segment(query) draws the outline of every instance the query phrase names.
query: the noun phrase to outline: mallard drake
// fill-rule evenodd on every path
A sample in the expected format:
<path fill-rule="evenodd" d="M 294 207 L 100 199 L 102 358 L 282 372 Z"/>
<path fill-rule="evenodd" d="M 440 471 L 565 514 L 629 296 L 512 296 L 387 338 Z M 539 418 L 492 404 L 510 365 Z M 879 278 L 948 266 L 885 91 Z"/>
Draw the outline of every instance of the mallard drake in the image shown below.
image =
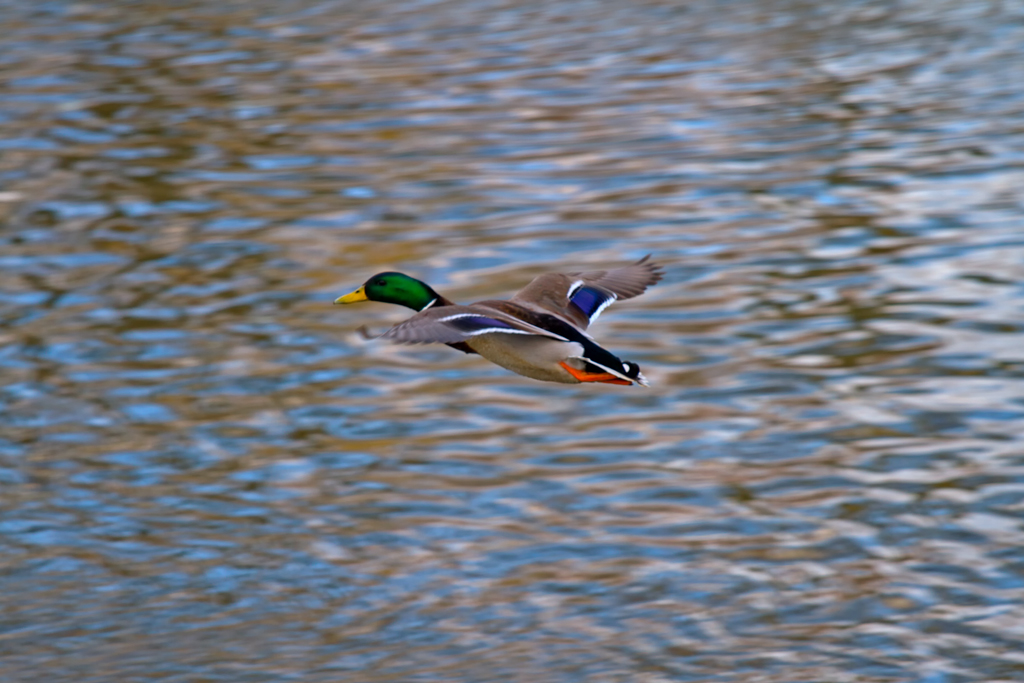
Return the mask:
<path fill-rule="evenodd" d="M 417 311 L 411 318 L 393 327 L 379 337 L 403 344 L 443 343 L 468 353 L 476 353 L 496 364 L 521 375 L 539 380 L 571 384 L 586 382 L 649 386 L 637 363 L 624 361 L 600 346 L 585 330 L 613 302 L 638 296 L 662 278 L 661 268 L 648 256 L 631 265 L 611 270 L 541 274 L 508 301 L 488 300 L 461 306 L 442 296 L 426 283 L 399 272 L 386 272 L 375 275 L 353 292 L 335 299 L 335 304 L 350 304 L 369 300 L 402 305 Z"/>

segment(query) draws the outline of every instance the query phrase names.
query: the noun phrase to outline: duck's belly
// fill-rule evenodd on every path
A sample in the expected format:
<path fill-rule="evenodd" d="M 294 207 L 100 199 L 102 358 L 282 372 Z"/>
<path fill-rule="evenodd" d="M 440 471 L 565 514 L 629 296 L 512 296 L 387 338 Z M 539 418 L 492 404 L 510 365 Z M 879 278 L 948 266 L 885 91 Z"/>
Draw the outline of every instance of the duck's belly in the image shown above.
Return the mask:
<path fill-rule="evenodd" d="M 565 342 L 539 337 L 505 334 L 484 334 L 467 341 L 468 345 L 481 356 L 493 363 L 521 375 L 538 380 L 574 384 L 580 381 L 558 364 L 568 358 L 581 355 L 584 350 L 580 344 L 573 342 Z M 575 360 L 569 360 L 570 365 L 583 367 L 583 363 Z"/>

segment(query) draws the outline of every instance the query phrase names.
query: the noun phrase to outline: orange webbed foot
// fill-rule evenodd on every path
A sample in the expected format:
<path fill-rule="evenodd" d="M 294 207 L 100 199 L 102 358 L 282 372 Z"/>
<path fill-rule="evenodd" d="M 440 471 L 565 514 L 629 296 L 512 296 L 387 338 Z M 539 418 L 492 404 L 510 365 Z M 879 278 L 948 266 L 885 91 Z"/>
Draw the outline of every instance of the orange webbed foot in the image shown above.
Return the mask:
<path fill-rule="evenodd" d="M 606 372 L 594 373 L 578 370 L 570 366 L 564 361 L 559 364 L 574 377 L 582 383 L 587 382 L 594 382 L 621 385 L 632 385 L 631 381 L 625 380 Z"/>

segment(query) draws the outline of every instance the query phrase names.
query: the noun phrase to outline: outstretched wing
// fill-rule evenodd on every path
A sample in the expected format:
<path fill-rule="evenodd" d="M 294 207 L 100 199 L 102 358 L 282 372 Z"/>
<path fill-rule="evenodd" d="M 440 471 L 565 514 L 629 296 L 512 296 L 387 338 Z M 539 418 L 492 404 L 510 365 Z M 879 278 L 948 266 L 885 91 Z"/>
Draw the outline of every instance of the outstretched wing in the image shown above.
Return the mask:
<path fill-rule="evenodd" d="M 454 305 L 425 310 L 396 325 L 383 334 L 381 338 L 404 344 L 437 343 L 451 344 L 466 341 L 483 334 L 504 334 L 542 336 L 563 341 L 568 340 L 563 336 L 497 311 L 471 306 Z"/>
<path fill-rule="evenodd" d="M 537 277 L 511 300 L 522 305 L 541 308 L 567 319 L 583 330 L 598 317 L 603 310 L 616 301 L 636 297 L 663 277 L 660 265 L 650 261 L 650 254 L 635 263 L 618 269 L 572 273 L 550 273 Z"/>

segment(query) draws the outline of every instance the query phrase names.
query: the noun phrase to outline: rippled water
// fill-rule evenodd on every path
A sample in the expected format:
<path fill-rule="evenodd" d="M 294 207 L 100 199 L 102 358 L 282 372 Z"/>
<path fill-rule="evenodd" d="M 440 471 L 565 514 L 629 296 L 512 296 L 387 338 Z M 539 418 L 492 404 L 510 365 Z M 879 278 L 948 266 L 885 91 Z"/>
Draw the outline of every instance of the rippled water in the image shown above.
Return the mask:
<path fill-rule="evenodd" d="M 397 3 L 291 2 L 4 2 L 0 58 L 0 325 L 0 667 L 5 681 L 700 681 L 1024 681 L 1024 151 L 1024 3 L 962 0 L 661 2 L 449 0 Z M 621 263 L 650 252 L 667 267 L 663 284 L 604 315 L 594 331 L 609 348 L 642 364 L 653 388 L 539 384 L 442 347 L 394 347 L 363 342 L 356 328 L 383 329 L 409 312 L 380 304 L 333 308 L 330 301 L 381 269 L 405 269 L 459 301 L 506 296 L 544 270 Z"/>

